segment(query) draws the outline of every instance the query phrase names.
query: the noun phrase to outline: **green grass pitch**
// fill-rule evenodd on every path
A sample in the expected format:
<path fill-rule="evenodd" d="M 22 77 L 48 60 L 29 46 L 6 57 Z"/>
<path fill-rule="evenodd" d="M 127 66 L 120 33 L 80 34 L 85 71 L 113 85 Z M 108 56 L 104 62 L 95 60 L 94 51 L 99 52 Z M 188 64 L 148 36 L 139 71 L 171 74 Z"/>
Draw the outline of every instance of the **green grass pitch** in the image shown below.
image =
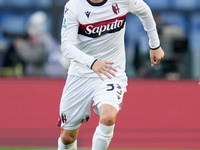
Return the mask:
<path fill-rule="evenodd" d="M 0 150 L 57 150 L 57 148 L 0 148 Z M 126 148 L 122 149 L 123 148 L 119 149 L 120 148 L 116 149 L 118 148 L 114 149 L 107 149 L 110 150 L 198 150 L 196 149 L 158 149 L 160 148 L 152 149 L 124 149 Z M 89 149 L 83 149 L 85 148 L 81 149 L 80 148 L 77 150 L 91 150 Z"/>

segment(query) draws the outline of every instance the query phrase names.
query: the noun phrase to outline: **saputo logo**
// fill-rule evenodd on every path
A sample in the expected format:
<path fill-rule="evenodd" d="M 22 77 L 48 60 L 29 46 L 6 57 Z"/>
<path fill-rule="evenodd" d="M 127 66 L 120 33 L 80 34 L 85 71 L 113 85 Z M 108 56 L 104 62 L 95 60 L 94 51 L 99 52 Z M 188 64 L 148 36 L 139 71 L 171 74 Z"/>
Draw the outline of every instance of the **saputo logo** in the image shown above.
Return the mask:
<path fill-rule="evenodd" d="M 125 19 L 126 15 L 123 15 L 125 16 L 121 16 L 113 19 L 103 21 L 90 24 L 80 24 L 79 29 L 79 34 L 80 34 L 91 37 L 95 38 L 105 34 L 107 33 L 111 33 L 119 31 L 123 28 L 125 23 Z"/>

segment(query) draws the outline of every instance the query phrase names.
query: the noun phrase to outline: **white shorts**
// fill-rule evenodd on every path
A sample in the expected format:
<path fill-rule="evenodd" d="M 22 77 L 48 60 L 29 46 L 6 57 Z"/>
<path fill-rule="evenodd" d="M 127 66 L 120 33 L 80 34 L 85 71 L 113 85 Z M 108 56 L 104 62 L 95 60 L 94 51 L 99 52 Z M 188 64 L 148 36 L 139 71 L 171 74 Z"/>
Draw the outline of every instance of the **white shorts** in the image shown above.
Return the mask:
<path fill-rule="evenodd" d="M 113 106 L 119 111 L 121 108 L 124 93 L 126 92 L 127 81 L 127 77 L 126 76 L 118 77 L 114 77 L 111 79 L 105 78 L 104 82 L 100 78 L 92 77 L 93 78 L 85 77 L 81 77 L 70 75 L 68 77 L 65 85 L 63 91 L 60 104 L 60 113 L 59 126 L 60 126 L 65 129 L 69 130 L 73 130 L 77 128 L 81 125 L 82 122 L 87 122 L 91 115 L 91 106 L 93 101 L 93 109 L 96 114 L 99 115 L 99 111 L 98 110 L 102 104 L 108 104 Z"/>

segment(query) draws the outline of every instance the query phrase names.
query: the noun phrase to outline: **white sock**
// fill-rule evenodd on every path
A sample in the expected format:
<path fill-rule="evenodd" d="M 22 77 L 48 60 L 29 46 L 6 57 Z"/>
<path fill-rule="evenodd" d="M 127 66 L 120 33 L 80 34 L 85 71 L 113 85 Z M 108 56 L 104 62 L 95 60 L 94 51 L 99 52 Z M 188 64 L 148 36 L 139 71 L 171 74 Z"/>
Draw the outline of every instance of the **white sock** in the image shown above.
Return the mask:
<path fill-rule="evenodd" d="M 93 142 L 92 146 L 92 150 L 106 150 L 113 136 L 114 130 L 114 126 L 116 125 L 108 126 L 102 125 L 100 122 L 99 125 L 98 125 L 94 134 L 92 144 Z"/>
<path fill-rule="evenodd" d="M 64 142 L 62 142 L 60 137 L 59 136 L 58 143 L 58 150 L 77 150 L 77 140 L 75 140 L 72 144 L 66 145 L 62 143 Z"/>

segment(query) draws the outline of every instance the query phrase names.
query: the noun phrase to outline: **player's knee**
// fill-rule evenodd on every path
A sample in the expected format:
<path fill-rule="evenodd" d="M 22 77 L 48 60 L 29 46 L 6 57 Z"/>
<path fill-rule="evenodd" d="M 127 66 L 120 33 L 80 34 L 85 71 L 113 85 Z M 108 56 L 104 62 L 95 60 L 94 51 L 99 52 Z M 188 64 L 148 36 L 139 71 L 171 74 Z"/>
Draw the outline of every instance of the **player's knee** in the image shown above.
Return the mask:
<path fill-rule="evenodd" d="M 100 116 L 100 123 L 101 123 L 105 125 L 110 126 L 114 124 L 115 124 L 116 116 L 115 114 L 111 113 L 105 114 L 107 113 L 103 114 L 104 115 Z"/>
<path fill-rule="evenodd" d="M 67 145 L 71 144 L 76 140 L 75 136 L 67 134 L 61 134 L 61 139 L 63 143 L 63 144 Z"/>
<path fill-rule="evenodd" d="M 113 126 L 111 125 L 115 124 L 116 117 L 118 112 L 116 108 L 110 105 L 104 104 L 106 105 L 102 105 L 99 110 L 100 112 L 100 123 L 107 126 Z"/>

